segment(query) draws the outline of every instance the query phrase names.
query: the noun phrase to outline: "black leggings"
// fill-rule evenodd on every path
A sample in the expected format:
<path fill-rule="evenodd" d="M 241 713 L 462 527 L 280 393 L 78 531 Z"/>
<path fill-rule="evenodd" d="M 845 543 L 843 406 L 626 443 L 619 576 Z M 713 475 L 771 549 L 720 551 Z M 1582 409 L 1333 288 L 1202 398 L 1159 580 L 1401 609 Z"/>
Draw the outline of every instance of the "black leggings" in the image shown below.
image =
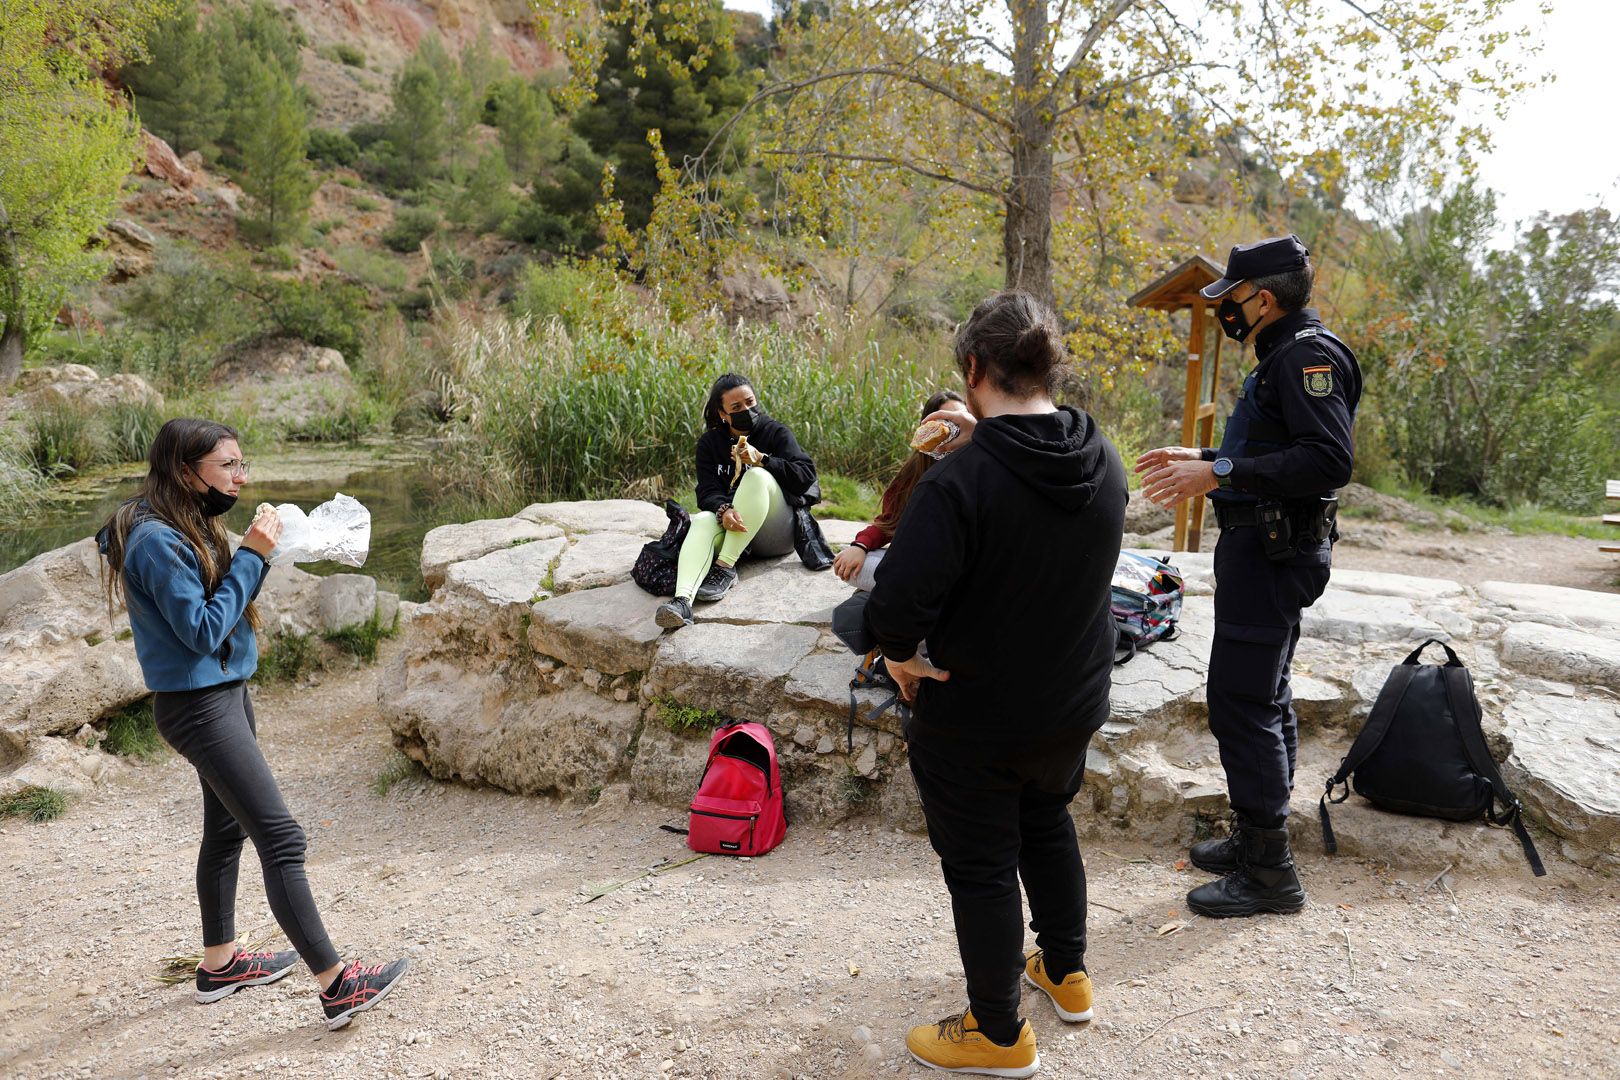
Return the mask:
<path fill-rule="evenodd" d="M 197 866 L 197 889 L 201 910 L 205 946 L 221 945 L 235 940 L 234 911 L 240 853 L 245 839 L 251 838 L 260 857 L 269 906 L 283 931 L 313 973 L 325 971 L 341 963 L 317 911 L 305 874 L 306 836 L 287 809 L 256 738 L 255 718 L 245 682 L 238 681 L 199 690 L 154 694 L 155 723 L 163 738 L 195 767 L 200 777 L 203 800 L 203 833 Z"/>
<path fill-rule="evenodd" d="M 970 1005 L 981 1030 L 1003 1040 L 1017 1034 L 1023 938 L 1019 882 L 1022 878 L 1038 947 L 1045 951 L 1048 969 L 1056 975 L 1083 969 L 1086 944 L 1086 882 L 1069 805 L 1080 788 L 1089 733 L 1033 744 L 988 744 L 911 736 L 908 753 L 932 844 L 939 857 L 950 896 Z"/>

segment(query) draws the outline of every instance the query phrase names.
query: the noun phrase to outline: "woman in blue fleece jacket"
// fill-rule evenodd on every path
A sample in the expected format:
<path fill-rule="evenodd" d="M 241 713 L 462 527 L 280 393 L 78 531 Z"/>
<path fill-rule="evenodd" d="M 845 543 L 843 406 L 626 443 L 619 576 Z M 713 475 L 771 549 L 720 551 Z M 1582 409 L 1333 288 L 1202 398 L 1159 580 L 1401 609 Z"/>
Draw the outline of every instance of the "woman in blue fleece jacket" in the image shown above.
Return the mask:
<path fill-rule="evenodd" d="M 388 994 L 409 965 L 403 959 L 384 965 L 343 964 L 322 926 L 305 874 L 306 836 L 287 809 L 257 741 L 254 714 L 246 683 L 257 667 L 255 602 L 282 526 L 272 511 L 256 519 L 233 556 L 221 518 L 235 503 L 248 473 L 235 430 L 207 420 L 175 419 L 164 424 L 148 453 L 149 471 L 139 495 L 121 505 L 96 537 L 106 561 L 109 609 L 121 595 L 129 613 L 135 650 L 153 700 L 156 724 L 162 737 L 197 769 L 203 794 L 203 834 L 196 873 L 205 947 L 195 980 L 198 1002 L 218 1001 L 241 987 L 273 982 L 287 975 L 301 957 L 322 987 L 320 1000 L 330 1028 L 338 1028 Z M 251 838 L 260 857 L 270 908 L 296 951 L 247 953 L 237 949 L 234 914 L 239 858 L 244 841 Z"/>

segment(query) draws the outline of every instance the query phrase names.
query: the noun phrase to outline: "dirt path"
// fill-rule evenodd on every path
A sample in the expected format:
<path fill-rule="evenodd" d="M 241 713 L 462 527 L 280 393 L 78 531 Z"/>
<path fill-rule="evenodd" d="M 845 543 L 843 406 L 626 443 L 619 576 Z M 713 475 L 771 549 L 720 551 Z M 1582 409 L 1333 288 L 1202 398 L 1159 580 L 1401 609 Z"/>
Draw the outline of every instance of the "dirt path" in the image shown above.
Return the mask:
<path fill-rule="evenodd" d="M 311 836 L 310 873 L 334 939 L 346 955 L 413 955 L 417 967 L 389 1001 L 342 1032 L 326 1033 L 304 974 L 206 1006 L 152 980 L 158 957 L 197 948 L 192 874 L 199 821 L 194 776 L 177 757 L 134 769 L 49 825 L 7 821 L 1 831 L 0 1075 L 7 1077 L 275 1076 L 840 1078 L 926 1075 L 903 1055 L 905 1027 L 958 1009 L 961 989 L 947 898 L 925 839 L 857 822 L 838 829 L 796 828 L 781 850 L 760 861 L 706 859 L 584 903 L 586 883 L 631 878 L 658 860 L 686 857 L 681 838 L 657 830 L 670 814 L 608 798 L 591 808 L 411 780 L 380 799 L 369 788 L 389 744 L 374 707 L 376 668 L 258 697 L 264 741 L 289 802 Z M 1087 961 L 1098 985 L 1097 1021 L 1071 1029 L 1026 994 L 1047 1077 L 1620 1077 L 1619 884 L 1555 861 L 1549 877 L 1458 878 L 1426 890 L 1440 866 L 1393 871 L 1346 861 L 1306 863 L 1313 904 L 1299 917 L 1221 923 L 1188 917 L 1181 896 L 1201 876 L 1172 869 L 1177 851 L 1088 849 L 1092 939 Z M 238 922 L 243 931 L 270 923 L 251 849 L 245 854 Z"/>

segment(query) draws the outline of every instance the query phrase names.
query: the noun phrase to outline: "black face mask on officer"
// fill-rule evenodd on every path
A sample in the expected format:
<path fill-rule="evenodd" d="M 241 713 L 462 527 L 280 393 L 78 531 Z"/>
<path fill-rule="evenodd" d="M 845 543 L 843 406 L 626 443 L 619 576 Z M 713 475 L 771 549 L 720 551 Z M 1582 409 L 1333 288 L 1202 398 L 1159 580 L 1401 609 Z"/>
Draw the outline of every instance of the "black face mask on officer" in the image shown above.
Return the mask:
<path fill-rule="evenodd" d="M 1248 319 L 1244 309 L 1247 303 L 1259 295 L 1258 291 L 1240 302 L 1229 297 L 1222 299 L 1217 309 L 1217 316 L 1224 334 L 1230 339 L 1241 343 L 1245 341 L 1252 332 L 1255 324 Z"/>
<path fill-rule="evenodd" d="M 757 405 L 728 414 L 728 421 L 731 427 L 737 431 L 745 433 L 751 432 L 761 416 L 761 411 Z"/>

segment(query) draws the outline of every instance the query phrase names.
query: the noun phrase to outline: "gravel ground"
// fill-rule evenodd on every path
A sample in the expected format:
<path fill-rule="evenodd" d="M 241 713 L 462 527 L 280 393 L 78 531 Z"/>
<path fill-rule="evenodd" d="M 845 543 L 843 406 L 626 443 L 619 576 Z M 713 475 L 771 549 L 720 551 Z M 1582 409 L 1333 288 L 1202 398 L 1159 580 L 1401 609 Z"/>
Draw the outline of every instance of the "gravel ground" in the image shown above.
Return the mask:
<path fill-rule="evenodd" d="M 659 861 L 688 857 L 681 838 L 659 830 L 669 812 L 629 803 L 613 788 L 592 808 L 413 780 L 378 798 L 369 789 L 390 745 L 374 708 L 376 668 L 258 695 L 263 738 L 290 805 L 311 836 L 310 875 L 333 937 L 346 956 L 412 956 L 416 967 L 389 1000 L 342 1032 L 327 1033 L 305 974 L 207 1006 L 153 980 L 161 956 L 198 949 L 192 877 L 200 815 L 194 775 L 178 757 L 135 768 L 48 825 L 6 821 L 1 831 L 0 1075 L 17 1078 L 286 1076 L 839 1078 L 928 1075 L 904 1054 L 905 1028 L 959 1009 L 962 990 L 947 897 L 926 840 L 858 820 L 834 829 L 795 827 L 781 850 L 761 860 L 700 859 L 585 902 L 594 884 L 631 880 Z M 1304 864 L 1313 902 L 1302 915 L 1222 923 L 1189 916 L 1182 897 L 1203 875 L 1175 868 L 1178 851 L 1088 848 L 1096 1021 L 1071 1028 L 1057 1020 L 1043 998 L 1025 996 L 1047 1077 L 1620 1077 L 1620 937 L 1614 881 L 1556 862 L 1547 878 L 1449 876 L 1430 887 L 1440 867 L 1393 868 L 1339 860 Z M 271 925 L 251 848 L 244 853 L 239 930 Z"/>

